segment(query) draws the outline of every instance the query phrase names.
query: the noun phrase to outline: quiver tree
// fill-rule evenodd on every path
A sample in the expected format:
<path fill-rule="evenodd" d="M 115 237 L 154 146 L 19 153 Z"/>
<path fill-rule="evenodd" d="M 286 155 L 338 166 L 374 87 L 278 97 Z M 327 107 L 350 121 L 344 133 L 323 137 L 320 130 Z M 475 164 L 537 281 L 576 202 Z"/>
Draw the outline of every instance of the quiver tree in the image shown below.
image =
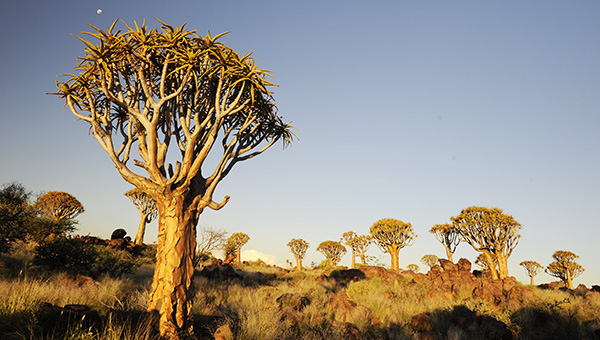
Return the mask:
<path fill-rule="evenodd" d="M 418 273 L 419 269 L 420 269 L 418 265 L 414 264 L 409 264 L 407 267 L 408 270 L 414 272 L 414 273 Z"/>
<path fill-rule="evenodd" d="M 9 252 L 14 242 L 25 239 L 28 234 L 31 221 L 33 217 L 33 210 L 29 202 L 30 194 L 22 184 L 15 182 L 4 185 L 0 193 L 0 253 Z"/>
<path fill-rule="evenodd" d="M 250 239 L 248 235 L 244 233 L 239 232 L 231 235 L 227 241 L 227 245 L 235 252 L 237 260 L 237 264 L 241 266 L 241 250 L 242 246 L 246 244 L 249 240 Z"/>
<path fill-rule="evenodd" d="M 366 258 L 365 254 L 367 250 L 368 250 L 370 246 L 373 238 L 369 235 L 359 235 L 361 236 L 356 236 L 350 240 L 348 245 L 350 246 L 355 254 L 360 257 L 362 265 L 366 265 Z"/>
<path fill-rule="evenodd" d="M 340 243 L 347 245 L 351 248 L 351 254 L 352 252 L 351 261 L 351 268 L 355 270 L 356 266 L 355 260 L 356 254 L 355 250 L 351 245 L 351 241 L 357 236 L 355 232 L 349 231 L 350 232 L 345 232 L 342 236 L 340 240 Z"/>
<path fill-rule="evenodd" d="M 502 210 L 498 208 L 489 208 L 473 206 L 462 210 L 458 216 L 452 218 L 452 224 L 458 231 L 460 240 L 469 244 L 477 251 L 483 253 L 485 257 L 493 279 L 502 279 L 508 276 L 508 270 L 507 261 L 519 241 L 521 225 L 510 215 L 504 214 Z M 492 255 L 495 256 L 498 262 L 498 271 L 494 268 Z"/>
<path fill-rule="evenodd" d="M 391 269 L 397 272 L 400 270 L 399 263 L 399 251 L 403 248 L 413 244 L 417 236 L 413 231 L 411 223 L 405 222 L 395 219 L 388 218 L 386 219 L 382 219 L 376 222 L 371 226 L 370 231 L 373 241 L 375 242 L 382 252 L 391 254 Z"/>
<path fill-rule="evenodd" d="M 137 188 L 135 188 L 128 191 L 124 194 L 132 202 L 139 212 L 141 221 L 139 225 L 135 240 L 135 245 L 142 245 L 146 227 L 147 224 L 155 220 L 158 216 L 158 211 L 156 206 L 156 202 L 151 197 L 141 190 Z"/>
<path fill-rule="evenodd" d="M 163 24 L 160 29 L 149 28 L 144 24 L 115 31 L 116 21 L 105 31 L 92 26 L 91 41 L 80 38 L 86 46 L 83 57 L 79 57 L 75 74 L 66 75 L 67 81 L 57 83 L 57 95 L 61 97 L 75 117 L 89 124 L 89 129 L 125 180 L 155 199 L 159 214 L 157 261 L 148 309 L 160 311 L 160 335 L 173 339 L 193 337 L 192 292 L 193 259 L 196 246 L 196 227 L 199 216 L 206 208 L 219 210 L 230 200 L 227 195 L 220 204 L 213 201 L 213 195 L 219 182 L 228 175 L 235 165 L 262 153 L 282 139 L 284 147 L 290 145 L 293 137 L 292 126 L 283 122 L 277 111 L 266 77 L 269 72 L 259 69 L 249 55 L 242 56 L 217 40 L 223 35 L 202 37 L 185 28 Z"/>
<path fill-rule="evenodd" d="M 491 268 L 489 262 L 488 264 L 488 259 L 484 253 L 480 253 L 477 257 L 474 262 L 474 264 L 478 266 L 486 276 L 492 277 L 492 273 L 497 273 L 498 271 L 498 261 L 495 255 L 491 254 L 493 266 Z"/>
<path fill-rule="evenodd" d="M 420 262 L 426 265 L 430 268 L 431 268 L 435 265 L 438 264 L 439 259 L 436 255 L 430 254 L 426 254 L 421 258 Z"/>
<path fill-rule="evenodd" d="M 342 256 L 346 253 L 346 249 L 340 242 L 332 241 L 324 241 L 317 247 L 317 251 L 321 252 L 329 262 L 330 267 L 336 267 L 338 262 L 340 261 Z"/>
<path fill-rule="evenodd" d="M 563 282 L 568 289 L 573 289 L 573 279 L 579 276 L 584 272 L 584 268 L 575 261 L 579 256 L 569 251 L 564 251 L 560 250 L 554 252 L 553 257 L 554 261 L 548 265 L 546 269 L 545 268 L 546 273 L 559 279 Z"/>
<path fill-rule="evenodd" d="M 458 236 L 458 231 L 450 224 L 435 224 L 430 230 L 431 233 L 433 233 L 437 240 L 444 246 L 446 253 L 447 259 L 453 263 L 453 255 L 456 250 L 456 248 L 460 241 Z"/>
<path fill-rule="evenodd" d="M 296 260 L 296 267 L 298 270 L 302 270 L 302 261 L 304 258 L 306 254 L 306 252 L 309 246 L 308 242 L 302 239 L 292 239 L 291 241 L 287 243 L 287 245 L 291 253 L 292 253 Z"/>
<path fill-rule="evenodd" d="M 49 191 L 38 198 L 35 204 L 36 211 L 41 215 L 48 217 L 57 222 L 60 221 L 72 221 L 80 214 L 84 212 L 84 206 L 73 196 L 65 192 Z"/>
<path fill-rule="evenodd" d="M 538 262 L 534 261 L 523 261 L 519 264 L 526 270 L 528 276 L 530 277 L 530 284 L 534 286 L 534 277 L 540 273 L 543 268 Z"/>

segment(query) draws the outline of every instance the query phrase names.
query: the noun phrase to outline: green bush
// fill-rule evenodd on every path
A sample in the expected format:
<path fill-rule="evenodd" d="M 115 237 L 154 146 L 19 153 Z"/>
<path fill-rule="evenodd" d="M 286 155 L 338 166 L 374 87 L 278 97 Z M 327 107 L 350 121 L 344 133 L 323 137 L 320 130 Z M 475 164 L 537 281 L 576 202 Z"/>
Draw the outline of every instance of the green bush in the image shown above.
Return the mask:
<path fill-rule="evenodd" d="M 34 264 L 43 266 L 53 271 L 65 271 L 71 274 L 80 274 L 97 277 L 103 274 L 108 274 L 115 277 L 126 273 L 130 273 L 141 264 L 132 257 L 132 255 L 125 251 L 106 248 L 103 246 L 87 244 L 79 240 L 70 238 L 58 238 L 47 243 L 36 246 Z"/>

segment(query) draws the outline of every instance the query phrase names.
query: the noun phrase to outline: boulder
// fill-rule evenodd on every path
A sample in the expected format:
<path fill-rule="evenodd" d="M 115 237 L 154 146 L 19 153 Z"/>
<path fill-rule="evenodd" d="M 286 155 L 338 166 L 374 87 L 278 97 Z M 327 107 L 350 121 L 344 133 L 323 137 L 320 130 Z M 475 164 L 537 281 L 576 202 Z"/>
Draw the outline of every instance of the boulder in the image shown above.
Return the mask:
<path fill-rule="evenodd" d="M 439 259 L 438 261 L 445 272 L 446 271 L 456 271 L 458 270 L 458 266 L 450 261 L 446 259 Z"/>
<path fill-rule="evenodd" d="M 127 232 L 123 229 L 119 228 L 119 229 L 114 230 L 112 234 L 111 235 L 111 240 L 117 239 L 121 239 L 125 237 L 127 234 Z"/>
<path fill-rule="evenodd" d="M 434 321 L 432 317 L 427 313 L 421 313 L 412 317 L 411 321 L 410 326 L 414 331 L 419 332 L 429 332 L 433 330 L 434 326 Z"/>
<path fill-rule="evenodd" d="M 226 325 L 221 326 L 215 331 L 214 335 L 214 339 L 217 340 L 233 340 L 234 338 L 233 334 L 228 324 L 224 324 Z"/>
<path fill-rule="evenodd" d="M 457 264 L 458 268 L 459 271 L 463 271 L 470 272 L 471 270 L 471 263 L 468 259 L 464 258 L 460 258 Z"/>
<path fill-rule="evenodd" d="M 364 273 L 358 269 L 347 269 L 343 270 L 339 270 L 338 272 L 339 276 L 335 278 L 342 282 L 347 283 L 349 282 L 361 280 L 366 278 L 366 277 L 365 273 Z"/>

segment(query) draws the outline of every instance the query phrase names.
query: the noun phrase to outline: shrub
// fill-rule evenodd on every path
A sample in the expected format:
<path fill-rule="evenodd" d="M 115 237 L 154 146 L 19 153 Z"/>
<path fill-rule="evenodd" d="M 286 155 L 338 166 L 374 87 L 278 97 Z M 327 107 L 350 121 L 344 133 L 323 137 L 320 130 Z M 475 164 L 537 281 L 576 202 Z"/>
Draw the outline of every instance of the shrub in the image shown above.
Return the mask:
<path fill-rule="evenodd" d="M 54 271 L 65 271 L 71 274 L 81 274 L 96 277 L 102 274 L 108 274 L 112 276 L 119 276 L 125 273 L 130 273 L 141 264 L 133 259 L 131 255 L 127 252 L 113 249 L 109 249 L 102 246 L 87 244 L 79 240 L 70 238 L 58 238 L 46 243 L 38 246 L 36 249 L 34 264 L 42 266 Z"/>

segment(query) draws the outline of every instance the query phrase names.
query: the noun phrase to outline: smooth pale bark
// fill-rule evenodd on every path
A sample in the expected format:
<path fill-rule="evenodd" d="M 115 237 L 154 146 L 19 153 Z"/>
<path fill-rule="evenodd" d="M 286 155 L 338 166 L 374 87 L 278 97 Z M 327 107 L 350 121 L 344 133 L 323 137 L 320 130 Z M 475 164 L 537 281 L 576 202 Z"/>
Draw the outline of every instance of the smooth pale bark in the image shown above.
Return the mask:
<path fill-rule="evenodd" d="M 493 280 L 499 279 L 498 278 L 498 274 L 496 270 L 496 266 L 492 255 L 489 251 L 483 251 L 484 257 L 485 255 L 486 262 L 488 265 L 488 269 L 491 275 Z"/>
<path fill-rule="evenodd" d="M 362 264 L 362 265 L 366 265 L 366 260 L 364 252 L 363 253 L 359 253 L 358 257 L 359 256 L 360 257 Z"/>
<path fill-rule="evenodd" d="M 352 256 L 351 267 L 352 269 L 356 269 L 356 264 L 355 259 L 356 255 L 354 249 L 352 249 Z"/>
<path fill-rule="evenodd" d="M 498 275 L 500 279 L 504 279 L 504 278 L 508 277 L 508 272 L 507 259 L 503 252 L 499 252 L 496 254 L 496 258 L 498 263 Z"/>
<path fill-rule="evenodd" d="M 192 302 L 193 298 L 192 279 L 194 271 L 193 260 L 196 244 L 196 211 L 192 211 L 185 205 L 182 197 L 172 198 L 157 202 L 159 213 L 159 227 L 157 261 L 153 279 L 151 299 L 149 305 L 149 311 L 157 310 L 160 315 L 159 327 L 161 335 L 169 339 L 194 339 L 193 334 Z"/>
<path fill-rule="evenodd" d="M 530 276 L 530 283 L 533 287 L 534 283 L 534 276 L 532 276 L 534 275 Z"/>
<path fill-rule="evenodd" d="M 391 258 L 391 269 L 398 273 L 400 272 L 399 261 L 399 249 L 396 249 L 396 247 L 388 247 L 388 253 L 390 254 Z"/>
<path fill-rule="evenodd" d="M 446 247 L 446 251 L 447 259 L 451 262 L 453 263 L 453 254 L 448 247 Z"/>
<path fill-rule="evenodd" d="M 138 229 L 135 240 L 135 244 L 138 245 L 143 245 L 143 240 L 145 232 L 148 216 L 148 214 L 141 212 L 140 211 L 140 216 L 141 220 Z"/>
<path fill-rule="evenodd" d="M 298 270 L 302 270 L 303 269 L 302 266 L 302 258 L 298 257 L 296 257 L 296 261 L 297 263 L 296 267 Z"/>
<path fill-rule="evenodd" d="M 568 289 L 574 289 L 571 275 L 571 271 L 572 270 L 568 269 L 566 271 L 566 282 L 565 282 Z"/>
<path fill-rule="evenodd" d="M 241 266 L 241 246 L 237 251 L 237 262 L 238 266 Z"/>

